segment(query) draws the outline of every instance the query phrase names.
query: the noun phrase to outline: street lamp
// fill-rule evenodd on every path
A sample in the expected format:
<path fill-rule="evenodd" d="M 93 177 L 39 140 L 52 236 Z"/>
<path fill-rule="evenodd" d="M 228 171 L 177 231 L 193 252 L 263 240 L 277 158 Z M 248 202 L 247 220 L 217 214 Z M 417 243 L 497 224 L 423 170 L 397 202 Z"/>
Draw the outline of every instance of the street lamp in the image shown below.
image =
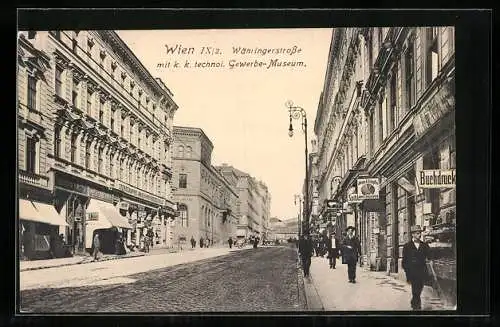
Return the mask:
<path fill-rule="evenodd" d="M 289 111 L 289 117 L 290 121 L 289 125 L 288 134 L 291 138 L 293 136 L 293 132 L 292 119 L 302 119 L 302 127 L 305 137 L 305 183 L 306 191 L 305 189 L 304 210 L 304 214 L 306 229 L 304 232 L 305 234 L 309 234 L 309 198 L 308 165 L 308 152 L 307 141 L 308 143 L 307 134 L 307 122 L 306 111 L 302 108 L 298 106 L 295 106 L 291 100 L 288 100 L 285 104 Z"/>

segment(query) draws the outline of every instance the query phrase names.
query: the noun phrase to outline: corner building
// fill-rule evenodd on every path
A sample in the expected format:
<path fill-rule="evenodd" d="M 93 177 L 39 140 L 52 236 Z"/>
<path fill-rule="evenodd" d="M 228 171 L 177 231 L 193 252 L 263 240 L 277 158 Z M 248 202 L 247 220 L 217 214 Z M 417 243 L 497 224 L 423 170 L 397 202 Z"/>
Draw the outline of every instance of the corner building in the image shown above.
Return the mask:
<path fill-rule="evenodd" d="M 65 235 L 66 244 L 76 253 L 91 249 L 94 231 L 100 231 L 105 246 L 111 248 L 120 234 L 127 243 L 140 245 L 140 239 L 147 229 L 154 229 L 154 245 L 166 245 L 165 230 L 174 213 L 170 182 L 172 174 L 170 152 L 172 123 L 177 106 L 172 99 L 173 95 L 160 79 L 154 79 L 114 31 L 51 31 L 47 32 L 20 32 L 19 37 L 18 66 L 19 174 L 21 195 L 21 201 L 32 197 L 34 186 L 43 191 L 45 202 L 54 208 L 68 225 L 59 231 Z M 25 217 L 21 214 L 21 221 L 44 220 L 32 216 Z M 21 204 L 19 209 L 28 207 Z"/>
<path fill-rule="evenodd" d="M 236 176 L 230 176 L 223 174 L 211 164 L 211 157 L 213 149 L 213 144 L 201 128 L 174 126 L 174 197 L 174 201 L 178 204 L 179 215 L 175 223 L 174 241 L 177 246 L 190 246 L 189 241 L 193 236 L 199 246 L 200 237 L 211 245 L 220 245 L 226 243 L 230 236 L 234 237 L 237 222 L 236 211 L 236 203 L 238 196 L 236 185 Z"/>
<path fill-rule="evenodd" d="M 392 27 L 388 28 L 360 28 L 334 29 L 323 92 L 320 98 L 315 128 L 319 142 L 320 198 L 335 199 L 343 203 L 342 220 L 347 224 L 355 225 L 362 244 L 362 258 L 360 264 L 374 270 L 383 270 L 405 279 L 401 265 L 403 245 L 411 239 L 410 227 L 420 224 L 424 229 L 423 238 L 429 242 L 434 262 L 433 269 L 445 299 L 456 303 L 456 245 L 455 228 L 456 198 L 455 185 L 431 188 L 425 187 L 420 178 L 426 170 L 448 171 L 456 169 L 455 123 L 454 116 L 455 91 L 454 84 L 454 27 Z M 378 199 L 359 200 L 360 191 L 357 187 L 357 180 L 370 177 L 378 180 Z"/>

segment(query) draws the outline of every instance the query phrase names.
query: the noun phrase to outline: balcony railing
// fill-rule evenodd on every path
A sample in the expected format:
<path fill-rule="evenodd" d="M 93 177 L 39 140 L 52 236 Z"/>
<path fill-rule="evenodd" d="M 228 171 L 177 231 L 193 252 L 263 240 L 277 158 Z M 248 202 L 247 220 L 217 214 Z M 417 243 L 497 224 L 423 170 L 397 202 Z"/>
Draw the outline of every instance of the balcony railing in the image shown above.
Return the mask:
<path fill-rule="evenodd" d="M 31 172 L 20 170 L 19 173 L 19 181 L 22 183 L 47 188 L 49 179 L 48 177 L 36 174 Z"/>

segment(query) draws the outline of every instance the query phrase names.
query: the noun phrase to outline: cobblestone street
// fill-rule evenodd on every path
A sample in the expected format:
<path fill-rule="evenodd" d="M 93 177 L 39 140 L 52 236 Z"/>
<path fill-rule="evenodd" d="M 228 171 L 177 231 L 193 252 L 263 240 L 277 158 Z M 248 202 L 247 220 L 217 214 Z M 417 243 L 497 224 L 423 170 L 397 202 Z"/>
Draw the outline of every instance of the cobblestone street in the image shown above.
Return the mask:
<path fill-rule="evenodd" d="M 269 248 L 245 249 L 227 254 L 176 265 L 165 265 L 161 268 L 153 264 L 149 270 L 143 265 L 150 264 L 152 258 L 157 261 L 162 261 L 163 255 L 135 258 L 92 264 L 39 270 L 31 273 L 31 277 L 24 276 L 25 280 L 35 278 L 34 273 L 55 274 L 64 270 L 71 274 L 71 269 L 85 269 L 94 274 L 94 278 L 66 284 L 71 286 L 64 287 L 54 278 L 45 286 L 33 283 L 28 286 L 26 282 L 21 293 L 21 311 L 42 313 L 63 312 L 139 312 L 226 311 L 301 311 L 305 309 L 304 293 L 297 279 L 296 250 L 288 247 L 271 247 Z M 105 271 L 110 265 L 121 265 L 122 269 L 120 273 L 103 275 L 97 279 L 98 270 Z M 136 267 L 142 265 L 142 272 L 133 269 L 132 265 Z M 127 274 L 128 268 L 133 272 Z"/>

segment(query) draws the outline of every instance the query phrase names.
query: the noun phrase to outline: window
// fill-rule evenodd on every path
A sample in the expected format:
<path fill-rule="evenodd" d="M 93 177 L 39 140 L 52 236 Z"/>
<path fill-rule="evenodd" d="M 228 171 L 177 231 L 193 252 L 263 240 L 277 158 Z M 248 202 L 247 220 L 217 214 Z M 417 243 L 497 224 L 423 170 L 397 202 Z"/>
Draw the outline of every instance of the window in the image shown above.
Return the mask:
<path fill-rule="evenodd" d="M 178 148 L 178 156 L 180 157 L 184 157 L 184 148 L 181 144 Z"/>
<path fill-rule="evenodd" d="M 370 155 L 373 155 L 375 149 L 374 138 L 375 132 L 374 115 L 372 111 L 369 116 L 369 151 Z"/>
<path fill-rule="evenodd" d="M 37 99 L 37 81 L 35 77 L 30 75 L 28 77 L 28 108 L 31 110 L 36 110 L 37 108 L 36 97 Z"/>
<path fill-rule="evenodd" d="M 62 97 L 62 78 L 63 70 L 60 66 L 56 66 L 55 77 L 55 92 L 58 96 Z"/>
<path fill-rule="evenodd" d="M 26 161 L 25 163 L 26 171 L 37 174 L 39 171 L 39 140 L 34 137 L 31 136 L 27 136 L 26 141 Z"/>
<path fill-rule="evenodd" d="M 74 89 L 73 88 L 72 95 L 72 105 L 76 108 L 78 108 L 78 100 L 79 100 L 78 96 L 78 92 Z"/>
<path fill-rule="evenodd" d="M 424 189 L 425 199 L 427 203 L 431 203 L 431 212 L 435 215 L 439 214 L 440 200 L 440 189 L 436 188 L 431 188 L 429 189 Z M 423 158 L 423 169 L 439 169 L 439 165 L 440 159 L 439 150 L 437 147 L 432 149 L 430 153 L 425 154 Z M 431 225 L 435 224 L 435 220 L 431 221 Z"/>
<path fill-rule="evenodd" d="M 56 126 L 55 131 L 55 139 L 54 146 L 55 144 L 54 153 L 56 157 L 60 157 L 61 151 L 61 137 L 60 132 L 61 134 L 61 128 L 60 126 Z"/>
<path fill-rule="evenodd" d="M 414 61 L 414 56 L 413 52 L 414 50 L 414 46 L 413 42 L 408 43 L 408 48 L 405 54 L 405 84 L 406 106 L 407 106 L 406 110 L 410 110 L 413 106 L 415 102 L 415 92 Z"/>
<path fill-rule="evenodd" d="M 188 215 L 187 206 L 184 204 L 179 204 L 178 208 L 181 224 L 182 227 L 188 227 Z"/>
<path fill-rule="evenodd" d="M 87 89 L 87 114 L 88 116 L 92 116 L 92 102 L 93 92 L 89 89 Z"/>
<path fill-rule="evenodd" d="M 189 146 L 187 146 L 186 149 L 186 157 L 189 158 L 191 157 L 192 148 Z"/>
<path fill-rule="evenodd" d="M 99 121 L 102 125 L 104 122 L 104 105 L 105 101 L 102 97 L 99 102 L 100 106 L 99 107 Z"/>
<path fill-rule="evenodd" d="M 102 173 L 103 171 L 103 148 L 101 147 L 99 147 L 98 152 L 98 173 Z"/>
<path fill-rule="evenodd" d="M 380 97 L 377 110 L 378 112 L 377 118 L 378 122 L 378 131 L 377 146 L 379 146 L 383 141 L 383 113 L 382 115 L 383 109 L 383 97 L 384 96 Z"/>
<path fill-rule="evenodd" d="M 397 67 L 395 67 L 390 81 L 390 98 L 388 118 L 388 132 L 392 131 L 395 127 L 396 126 L 397 110 L 397 89 L 396 85 L 397 81 Z"/>
<path fill-rule="evenodd" d="M 77 134 L 75 133 L 71 135 L 71 162 L 76 163 L 77 159 L 76 153 L 77 151 Z"/>
<path fill-rule="evenodd" d="M 91 156 L 91 143 L 90 141 L 86 143 L 85 154 L 85 168 L 88 169 L 90 168 Z"/>
<path fill-rule="evenodd" d="M 115 130 L 115 118 L 114 120 L 116 113 L 116 109 L 114 108 L 112 108 L 111 113 L 111 126 L 110 126 L 112 131 L 114 132 Z"/>
<path fill-rule="evenodd" d="M 187 174 L 180 174 L 179 177 L 179 188 L 187 188 Z"/>
<path fill-rule="evenodd" d="M 438 58 L 438 27 L 433 27 L 431 28 L 427 28 L 427 39 L 426 62 L 426 81 L 427 85 L 431 83 L 437 76 L 439 67 L 438 68 L 439 63 Z"/>
<path fill-rule="evenodd" d="M 123 180 L 124 178 L 124 168 L 125 164 L 124 161 L 126 160 L 122 159 L 121 158 L 120 165 L 120 171 L 119 178 Z"/>

